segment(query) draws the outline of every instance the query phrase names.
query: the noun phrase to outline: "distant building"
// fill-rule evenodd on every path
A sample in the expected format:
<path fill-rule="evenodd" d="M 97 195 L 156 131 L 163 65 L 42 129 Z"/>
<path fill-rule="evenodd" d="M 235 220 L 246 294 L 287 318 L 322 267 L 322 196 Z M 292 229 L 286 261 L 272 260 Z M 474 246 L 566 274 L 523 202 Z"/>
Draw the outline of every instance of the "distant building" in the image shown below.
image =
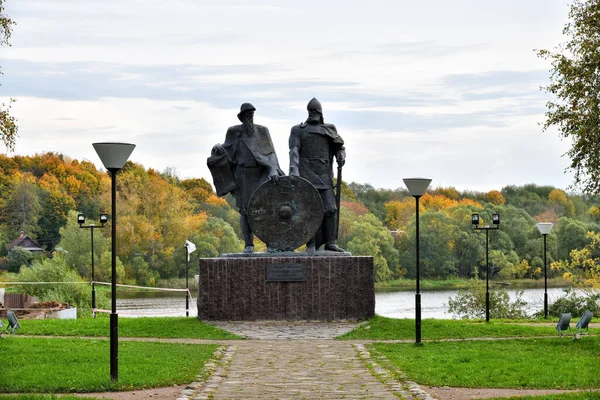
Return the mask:
<path fill-rule="evenodd" d="M 33 239 L 23 232 L 22 231 L 18 238 L 16 239 L 7 246 L 7 251 L 10 252 L 13 248 L 18 247 L 24 248 L 24 249 L 36 254 L 45 252 L 44 248 L 43 248 Z"/>

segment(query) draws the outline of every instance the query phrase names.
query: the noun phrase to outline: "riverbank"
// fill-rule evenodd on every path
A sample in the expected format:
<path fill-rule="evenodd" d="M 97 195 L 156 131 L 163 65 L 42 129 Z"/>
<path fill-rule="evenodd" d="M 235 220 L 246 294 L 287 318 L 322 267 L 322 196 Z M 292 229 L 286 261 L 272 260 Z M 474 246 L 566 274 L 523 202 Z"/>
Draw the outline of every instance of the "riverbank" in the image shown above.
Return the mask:
<path fill-rule="evenodd" d="M 422 290 L 459 290 L 467 287 L 468 283 L 467 279 L 430 280 L 425 279 L 421 279 L 420 286 Z M 520 279 L 516 280 L 489 280 L 490 286 L 495 286 L 504 287 L 508 289 L 527 289 L 544 288 L 544 283 L 543 279 L 538 280 L 528 279 Z M 415 280 L 411 279 L 398 279 L 388 281 L 375 283 L 375 289 L 384 291 L 389 290 L 391 291 L 414 290 L 415 286 Z M 562 278 L 551 278 L 547 283 L 549 288 L 555 288 L 570 287 L 571 283 Z"/>

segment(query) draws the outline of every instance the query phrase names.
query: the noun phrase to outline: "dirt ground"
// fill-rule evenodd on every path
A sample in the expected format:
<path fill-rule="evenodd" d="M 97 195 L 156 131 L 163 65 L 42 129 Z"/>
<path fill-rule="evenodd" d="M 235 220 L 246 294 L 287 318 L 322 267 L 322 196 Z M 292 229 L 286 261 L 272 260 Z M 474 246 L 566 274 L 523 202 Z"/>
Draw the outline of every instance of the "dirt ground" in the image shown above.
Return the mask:
<path fill-rule="evenodd" d="M 551 394 L 556 394 L 574 392 L 570 390 L 536 390 L 514 389 L 480 389 L 460 388 L 438 387 L 433 387 L 421 386 L 422 389 L 438 400 L 467 400 L 491 398 L 506 398 L 520 396 L 533 396 Z"/>
<path fill-rule="evenodd" d="M 118 400 L 140 400 L 144 399 L 161 400 L 173 400 L 177 399 L 186 386 L 172 386 L 172 387 L 130 391 L 124 392 L 107 392 L 103 393 L 71 394 L 69 395 L 75 395 L 81 397 Z"/>
<path fill-rule="evenodd" d="M 529 396 L 564 393 L 573 391 L 565 390 L 533 390 L 511 389 L 475 389 L 465 388 L 433 387 L 421 386 L 422 389 L 438 400 L 467 400 L 491 398 L 506 398 L 520 396 Z M 143 399 L 162 400 L 174 400 L 178 397 L 185 386 L 174 386 L 167 388 L 161 388 L 123 392 L 90 393 L 86 394 L 76 394 L 77 396 L 102 399 L 123 400 L 139 400 Z"/>

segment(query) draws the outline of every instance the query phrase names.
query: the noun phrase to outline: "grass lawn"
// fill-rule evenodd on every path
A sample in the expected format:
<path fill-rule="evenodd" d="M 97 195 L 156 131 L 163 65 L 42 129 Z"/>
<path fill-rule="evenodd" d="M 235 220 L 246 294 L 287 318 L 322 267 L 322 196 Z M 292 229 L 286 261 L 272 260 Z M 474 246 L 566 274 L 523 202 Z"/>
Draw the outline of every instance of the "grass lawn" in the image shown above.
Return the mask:
<path fill-rule="evenodd" d="M 29 392 L 40 393 L 107 391 L 118 390 L 130 390 L 189 383 L 195 380 L 205 363 L 212 355 L 218 346 L 143 342 L 119 342 L 119 382 L 114 384 L 110 379 L 110 359 L 109 340 L 97 339 L 24 338 L 16 336 L 0 341 L 0 353 L 2 357 L 0 364 L 0 392 L 9 393 Z"/>
<path fill-rule="evenodd" d="M 539 326 L 521 325 L 508 322 L 500 322 L 492 321 L 488 324 L 483 321 L 445 320 L 434 319 L 423 319 L 422 324 L 422 340 L 429 340 L 453 338 L 498 337 L 525 337 L 551 335 L 557 335 L 554 326 Z M 386 340 L 415 339 L 415 319 L 395 319 L 376 316 L 367 324 L 363 325 L 352 331 L 338 337 L 338 339 L 379 340 Z M 590 333 L 594 333 L 595 329 L 590 329 Z"/>
<path fill-rule="evenodd" d="M 219 339 L 240 339 L 238 336 L 212 326 L 192 317 L 163 317 L 159 318 L 119 318 L 119 337 L 141 337 L 174 338 Z M 21 329 L 17 332 L 23 335 L 47 335 L 70 336 L 99 336 L 106 337 L 110 336 L 109 325 L 109 318 L 101 317 L 97 318 L 87 318 L 68 320 L 53 319 L 37 320 L 20 320 Z"/>
<path fill-rule="evenodd" d="M 554 395 L 534 396 L 522 396 L 506 398 L 490 398 L 486 400 L 504 400 L 508 399 L 519 400 L 600 400 L 600 392 L 594 392 L 586 391 L 588 392 L 583 392 L 559 394 Z"/>
<path fill-rule="evenodd" d="M 36 395 L 38 394 L 14 395 L 8 395 L 4 396 L 0 394 L 0 399 L 3 400 L 89 400 L 89 397 L 71 396 L 64 396 L 58 397 L 55 395 L 42 394 Z"/>
<path fill-rule="evenodd" d="M 434 386 L 489 388 L 573 389 L 600 388 L 600 375 L 598 371 L 600 364 L 600 336 L 589 336 L 577 341 L 565 341 L 558 338 L 502 340 L 494 341 L 451 341 L 426 343 L 422 346 L 400 343 L 375 343 L 368 346 L 375 356 L 383 356 L 409 380 L 425 385 Z"/>

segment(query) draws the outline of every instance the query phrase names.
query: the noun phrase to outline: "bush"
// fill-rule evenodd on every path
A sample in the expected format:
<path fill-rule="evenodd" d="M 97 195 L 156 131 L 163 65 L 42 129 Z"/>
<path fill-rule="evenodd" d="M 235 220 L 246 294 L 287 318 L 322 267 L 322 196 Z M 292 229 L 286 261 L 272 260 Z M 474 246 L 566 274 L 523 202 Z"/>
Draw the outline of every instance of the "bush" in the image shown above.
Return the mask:
<path fill-rule="evenodd" d="M 576 291 L 571 288 L 566 290 L 564 296 L 559 298 L 548 306 L 548 311 L 549 315 L 557 317 L 564 313 L 570 313 L 574 316 L 579 316 L 583 315 L 584 311 L 592 311 L 595 316 L 600 316 L 600 293 L 586 292 Z"/>
<path fill-rule="evenodd" d="M 20 268 L 23 266 L 29 267 L 34 257 L 32 253 L 24 248 L 20 247 L 15 247 L 8 253 L 7 260 L 7 270 L 10 272 L 19 272 Z"/>
<path fill-rule="evenodd" d="M 35 259 L 30 268 L 22 268 L 18 274 L 10 274 L 10 281 L 20 282 L 83 282 L 71 284 L 64 283 L 23 285 L 16 285 L 14 286 L 19 292 L 28 294 L 36 297 L 41 301 L 54 301 L 67 303 L 78 308 L 78 314 L 87 313 L 91 312 L 91 289 L 89 285 L 84 284 L 85 281 L 74 271 L 69 268 L 63 256 L 56 254 L 53 259 L 45 258 Z M 107 308 L 109 303 L 107 298 L 97 291 L 97 308 Z"/>
<path fill-rule="evenodd" d="M 486 304 L 486 297 L 485 282 L 478 279 L 471 279 L 468 283 L 467 287 L 463 289 L 459 289 L 457 295 L 448 301 L 448 312 L 460 318 L 466 318 L 481 319 L 485 318 Z M 522 299 L 523 291 L 518 291 L 516 300 L 511 301 L 508 292 L 504 289 L 496 289 L 490 292 L 490 318 L 501 319 L 521 319 L 528 318 L 526 311 L 527 302 Z"/>

